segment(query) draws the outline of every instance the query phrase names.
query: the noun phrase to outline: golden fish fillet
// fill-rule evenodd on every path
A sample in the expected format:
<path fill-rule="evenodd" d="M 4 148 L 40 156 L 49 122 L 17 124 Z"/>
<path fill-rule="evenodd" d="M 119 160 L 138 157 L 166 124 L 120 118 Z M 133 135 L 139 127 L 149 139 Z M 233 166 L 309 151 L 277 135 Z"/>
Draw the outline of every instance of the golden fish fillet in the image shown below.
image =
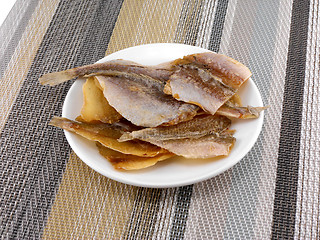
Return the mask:
<path fill-rule="evenodd" d="M 125 133 L 119 138 L 119 141 L 126 141 L 134 139 L 139 139 L 144 141 L 157 140 L 168 140 L 190 138 L 199 138 L 209 134 L 222 132 L 230 127 L 232 121 L 223 116 L 215 115 L 199 115 L 188 121 L 180 123 L 176 125 L 169 126 L 163 127 L 150 128 L 146 128 L 136 131 Z"/>
<path fill-rule="evenodd" d="M 112 165 L 117 169 L 130 170 L 136 170 L 146 168 L 155 165 L 157 162 L 162 161 L 171 157 L 175 155 L 173 154 L 168 152 L 159 154 L 153 157 L 142 157 L 131 155 L 121 153 L 105 147 L 99 143 L 95 144 L 97 145 L 99 152 L 102 156 L 109 160 Z"/>
<path fill-rule="evenodd" d="M 146 127 L 155 127 L 161 125 L 172 125 L 192 119 L 197 113 L 198 107 L 194 105 L 175 100 L 172 96 L 168 95 L 163 92 L 164 82 L 148 76 L 131 73 L 120 73 L 113 76 L 96 76 L 102 88 L 105 97 L 111 106 L 125 118 L 136 125 Z"/>
<path fill-rule="evenodd" d="M 176 60 L 173 64 L 175 64 L 177 69 L 170 77 L 164 89 L 165 94 L 170 94 L 177 99 L 189 103 L 196 104 L 206 111 L 215 114 L 218 109 L 234 95 L 239 88 L 251 75 L 250 70 L 242 64 L 233 59 L 221 54 L 218 54 L 209 52 L 207 53 L 203 53 L 188 55 L 181 59 Z"/>
<path fill-rule="evenodd" d="M 144 157 L 152 157 L 162 153 L 166 153 L 167 151 L 151 144 L 146 142 L 138 141 L 131 141 L 122 143 L 117 140 L 127 129 L 118 124 L 94 124 L 78 122 L 73 121 L 65 118 L 59 117 L 53 117 L 49 124 L 75 133 L 90 140 L 99 142 L 106 147 L 125 154 L 129 154 Z"/>
<path fill-rule="evenodd" d="M 81 115 L 82 121 L 87 122 L 94 122 L 113 123 L 118 121 L 123 117 L 112 107 L 111 107 L 105 97 L 104 97 L 102 89 L 100 87 L 99 83 L 96 83 L 95 77 L 89 77 L 83 86 L 83 92 L 84 102 L 81 111 Z"/>
<path fill-rule="evenodd" d="M 145 75 L 162 81 L 166 81 L 172 73 L 169 69 L 165 69 L 163 64 L 158 67 L 156 66 L 144 66 L 131 61 L 118 59 L 119 60 L 113 60 L 103 63 L 97 63 L 89 65 L 82 66 L 70 69 L 64 71 L 49 73 L 44 75 L 40 77 L 39 82 L 43 85 L 48 85 L 53 86 L 75 78 L 80 77 L 86 77 L 100 75 L 104 75 L 108 76 L 114 73 L 125 72 Z"/>

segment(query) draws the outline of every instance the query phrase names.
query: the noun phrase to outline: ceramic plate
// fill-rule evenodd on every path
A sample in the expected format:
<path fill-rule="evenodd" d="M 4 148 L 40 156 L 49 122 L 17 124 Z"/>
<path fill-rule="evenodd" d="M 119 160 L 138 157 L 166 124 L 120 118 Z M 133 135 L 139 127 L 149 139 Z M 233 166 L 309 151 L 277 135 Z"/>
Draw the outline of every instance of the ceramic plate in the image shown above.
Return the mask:
<path fill-rule="evenodd" d="M 142 170 L 132 171 L 123 171 L 115 170 L 109 162 L 99 154 L 94 142 L 85 139 L 75 134 L 65 131 L 66 137 L 70 145 L 77 155 L 90 167 L 101 174 L 114 180 L 124 183 L 137 186 L 158 188 L 182 186 L 191 184 L 211 178 L 225 171 L 237 163 L 248 153 L 255 143 L 262 128 L 264 113 L 258 119 L 244 120 L 235 120 L 232 124 L 232 129 L 236 129 L 235 138 L 237 139 L 233 149 L 228 157 L 208 159 L 186 159 L 182 157 L 175 157 L 158 163 L 154 166 Z M 148 65 L 153 65 L 176 59 L 189 54 L 207 52 L 208 50 L 188 45 L 168 43 L 160 43 L 156 44 L 141 45 L 121 50 L 105 57 L 97 62 L 99 63 L 114 59 L 122 59 L 134 61 L 141 64 Z M 73 84 L 68 93 L 63 106 L 62 116 L 71 119 L 75 119 L 80 113 L 83 101 L 82 86 L 85 80 L 80 78 Z M 258 89 L 251 78 L 239 90 L 243 105 L 264 106 Z"/>

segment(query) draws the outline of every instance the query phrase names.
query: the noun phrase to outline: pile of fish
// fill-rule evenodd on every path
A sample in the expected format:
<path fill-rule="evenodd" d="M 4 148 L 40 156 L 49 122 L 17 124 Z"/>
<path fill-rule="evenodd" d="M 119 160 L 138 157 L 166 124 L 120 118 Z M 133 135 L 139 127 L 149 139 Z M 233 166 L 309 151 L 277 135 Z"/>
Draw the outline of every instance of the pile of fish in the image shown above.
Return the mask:
<path fill-rule="evenodd" d="M 83 86 L 84 102 L 80 115 L 75 121 L 59 117 L 52 117 L 51 125 L 73 132 L 97 143 L 100 154 L 109 160 L 116 169 L 134 170 L 151 166 L 159 161 L 164 160 L 176 155 L 188 158 L 209 158 L 219 156 L 228 156 L 236 140 L 233 136 L 235 130 L 230 130 L 231 122 L 230 118 L 237 118 L 246 119 L 259 117 L 260 112 L 267 107 L 243 107 L 237 92 L 243 83 L 249 79 L 251 72 L 247 67 L 233 59 L 224 55 L 210 52 L 187 55 L 174 61 L 155 66 L 144 66 L 131 61 L 123 60 L 116 60 L 73 68 L 65 71 L 46 74 L 39 79 L 41 84 L 53 86 L 72 79 L 80 77 L 88 78 Z"/>

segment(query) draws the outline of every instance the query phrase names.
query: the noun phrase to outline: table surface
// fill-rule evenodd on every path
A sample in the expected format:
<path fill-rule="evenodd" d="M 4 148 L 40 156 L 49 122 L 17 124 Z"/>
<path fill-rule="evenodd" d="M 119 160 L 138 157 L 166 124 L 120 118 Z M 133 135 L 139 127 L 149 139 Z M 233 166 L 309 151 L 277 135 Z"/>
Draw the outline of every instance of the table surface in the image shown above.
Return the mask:
<path fill-rule="evenodd" d="M 0 236 L 4 239 L 228 239 L 319 239 L 320 225 L 319 183 L 320 179 L 319 154 L 320 124 L 319 69 L 320 35 L 319 0 L 306 1 L 294 0 L 273 1 L 225 0 L 202 1 L 188 0 L 167 1 L 113 0 L 72 1 L 62 0 L 17 0 L 11 11 L 0 27 L 0 175 Z M 119 183 L 102 176 L 84 164 L 70 148 L 61 130 L 48 126 L 49 120 L 55 115 L 60 116 L 63 102 L 72 81 L 51 88 L 39 85 L 38 79 L 42 74 L 93 63 L 107 54 L 132 46 L 156 42 L 173 42 L 199 46 L 231 56 L 248 66 L 253 73 L 253 79 L 261 92 L 264 103 L 271 106 L 265 113 L 263 129 L 255 146 L 240 162 L 226 172 L 206 181 L 184 187 L 164 189 L 154 189 L 135 187 Z"/>

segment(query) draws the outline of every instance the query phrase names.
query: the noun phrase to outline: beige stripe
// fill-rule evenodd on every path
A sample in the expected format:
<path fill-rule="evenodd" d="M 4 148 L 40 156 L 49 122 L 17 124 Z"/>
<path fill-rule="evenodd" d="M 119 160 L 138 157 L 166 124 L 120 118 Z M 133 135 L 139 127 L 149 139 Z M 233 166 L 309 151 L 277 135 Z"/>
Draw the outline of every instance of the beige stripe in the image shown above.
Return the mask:
<path fill-rule="evenodd" d="M 91 239 L 95 237 L 98 239 L 118 239 L 121 235 L 131 211 L 132 205 L 136 196 L 137 188 L 127 185 L 118 183 L 102 176 L 91 169 L 86 165 L 72 152 L 56 198 L 45 230 L 44 229 L 43 239 L 65 239 L 74 238 Z"/>
<path fill-rule="evenodd" d="M 110 41 L 106 54 L 107 55 L 120 49 L 142 44 L 161 42 L 171 42 L 173 41 L 183 1 L 154 0 L 148 1 L 133 0 L 129 1 L 126 1 L 122 8 L 114 30 L 113 36 Z"/>
<path fill-rule="evenodd" d="M 320 165 L 319 161 L 320 157 L 320 112 L 319 108 L 320 102 L 320 83 L 319 76 L 320 70 L 319 68 L 320 62 L 319 58 L 320 54 L 320 19 L 319 15 L 320 7 L 318 0 L 312 0 L 310 7 L 308 32 L 307 57 L 306 62 L 307 66 L 305 74 L 304 99 L 303 104 L 301 139 L 301 143 L 298 181 L 297 202 L 295 229 L 294 239 L 319 239 L 320 217 L 319 201 L 320 185 Z"/>
<path fill-rule="evenodd" d="M 46 226 L 43 236 L 46 239 L 58 239 L 77 238 L 90 239 L 94 237 L 98 239 L 118 239 L 123 237 L 127 234 L 125 230 L 129 223 L 135 201 L 137 198 L 138 188 L 116 182 L 102 176 L 92 170 L 79 160 L 73 152 L 68 163 Z M 130 0 L 124 1 L 111 38 L 106 53 L 107 54 L 132 46 L 140 44 L 158 42 L 169 42 L 173 41 L 178 21 L 182 6 L 182 1 L 169 1 L 165 0 L 161 1 L 149 1 Z M 152 204 L 155 204 L 155 199 L 151 199 L 150 195 L 146 202 L 149 206 L 142 206 L 142 219 L 148 219 L 148 221 L 152 221 L 146 208 L 152 209 Z M 140 234 L 143 235 L 148 231 L 142 225 Z"/>
<path fill-rule="evenodd" d="M 51 0 L 49 1 L 41 1 L 35 10 L 19 42 L 3 76 L 3 77 L 0 81 L 0 107 L 1 111 L 0 118 L 0 132 L 4 125 L 19 91 L 26 76 L 44 35 L 48 27 L 57 6 L 58 6 L 59 0 Z"/>

